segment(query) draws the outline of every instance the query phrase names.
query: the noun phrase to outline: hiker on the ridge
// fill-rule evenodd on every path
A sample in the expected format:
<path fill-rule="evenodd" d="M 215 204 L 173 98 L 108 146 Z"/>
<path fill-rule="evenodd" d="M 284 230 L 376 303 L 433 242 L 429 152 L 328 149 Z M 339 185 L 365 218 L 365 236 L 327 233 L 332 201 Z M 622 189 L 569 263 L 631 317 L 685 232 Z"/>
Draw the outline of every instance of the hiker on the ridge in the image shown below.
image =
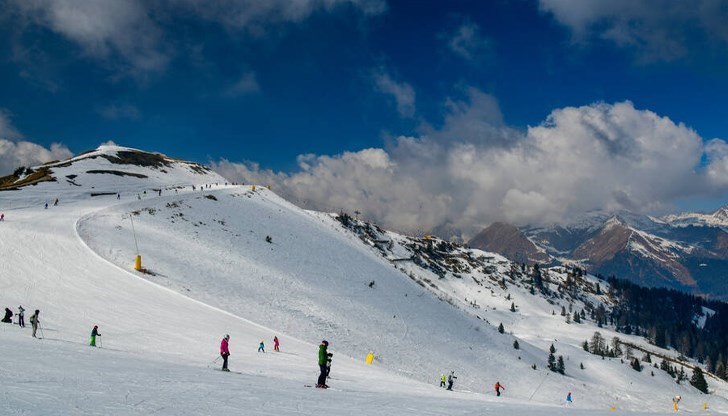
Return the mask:
<path fill-rule="evenodd" d="M 223 359 L 222 371 L 229 371 L 228 366 L 228 358 L 230 354 L 229 349 L 229 339 L 230 337 L 227 333 L 223 338 L 221 342 L 220 349 L 220 353 Z"/>
<path fill-rule="evenodd" d="M 258 352 L 262 352 L 265 353 L 265 349 L 263 348 L 265 348 L 264 341 L 261 340 L 261 341 L 258 348 Z"/>
<path fill-rule="evenodd" d="M 18 323 L 21 328 L 23 328 L 25 327 L 24 316 L 25 309 L 21 306 L 23 305 L 19 305 L 18 310 Z"/>
<path fill-rule="evenodd" d="M 326 380 L 328 373 L 328 369 L 327 362 L 328 354 L 327 352 L 328 342 L 324 339 L 319 346 L 318 362 L 320 369 L 320 374 L 316 386 L 318 388 L 329 388 L 326 384 Z"/>
<path fill-rule="evenodd" d="M 454 380 L 458 378 L 454 375 L 454 371 L 450 371 L 452 372 L 449 374 L 447 379 L 448 383 L 447 390 L 452 390 L 453 384 L 454 384 Z"/>
<path fill-rule="evenodd" d="M 101 335 L 98 331 L 98 325 L 95 325 L 92 330 L 91 334 L 90 345 L 91 346 L 95 347 L 96 345 L 96 337 Z"/>
<path fill-rule="evenodd" d="M 274 351 L 280 352 L 279 351 L 279 341 L 277 337 L 278 336 L 274 336 L 273 343 L 274 341 Z"/>
<path fill-rule="evenodd" d="M 445 388 L 446 386 L 446 382 L 447 378 L 445 374 L 441 374 L 440 381 L 440 387 Z"/>
<path fill-rule="evenodd" d="M 36 332 L 38 328 L 39 322 L 40 324 L 39 317 L 39 311 L 37 308 L 34 313 L 30 318 L 31 326 L 32 324 L 32 337 L 37 338 L 36 336 Z"/>
<path fill-rule="evenodd" d="M 494 386 L 495 392 L 496 390 L 496 395 L 499 396 L 501 395 L 501 389 L 505 390 L 504 386 L 501 385 L 499 381 L 497 381 Z"/>
<path fill-rule="evenodd" d="M 3 322 L 8 323 L 12 323 L 12 319 L 13 313 L 10 309 L 6 307 L 5 309 L 5 313 L 4 318 L 0 321 Z"/>

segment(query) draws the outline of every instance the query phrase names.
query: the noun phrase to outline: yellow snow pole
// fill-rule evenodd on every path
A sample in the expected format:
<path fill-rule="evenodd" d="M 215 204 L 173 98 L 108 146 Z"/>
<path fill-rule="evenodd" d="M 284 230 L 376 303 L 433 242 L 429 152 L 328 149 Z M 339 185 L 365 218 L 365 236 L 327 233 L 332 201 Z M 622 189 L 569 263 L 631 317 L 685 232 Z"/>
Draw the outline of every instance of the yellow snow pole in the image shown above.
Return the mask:
<path fill-rule="evenodd" d="M 370 351 L 366 357 L 366 363 L 371 365 L 373 362 L 374 358 L 374 354 L 371 352 Z"/>
<path fill-rule="evenodd" d="M 615 411 L 616 409 L 616 407 L 614 406 L 610 406 L 610 411 Z"/>
<path fill-rule="evenodd" d="M 134 265 L 135 270 L 140 271 L 142 270 L 141 257 L 140 255 L 137 255 L 135 261 L 135 267 Z"/>
<path fill-rule="evenodd" d="M 706 410 L 707 410 L 707 402 L 704 402 L 703 409 Z"/>

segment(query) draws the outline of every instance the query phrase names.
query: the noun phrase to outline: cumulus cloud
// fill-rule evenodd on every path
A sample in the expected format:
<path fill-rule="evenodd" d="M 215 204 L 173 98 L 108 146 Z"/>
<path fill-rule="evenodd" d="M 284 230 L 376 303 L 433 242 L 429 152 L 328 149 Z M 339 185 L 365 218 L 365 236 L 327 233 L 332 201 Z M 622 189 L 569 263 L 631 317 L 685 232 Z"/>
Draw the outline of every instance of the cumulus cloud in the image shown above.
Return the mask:
<path fill-rule="evenodd" d="M 415 107 L 416 95 L 412 86 L 404 82 L 397 82 L 387 73 L 382 70 L 373 73 L 373 79 L 376 86 L 379 91 L 394 98 L 398 113 L 403 117 L 413 117 L 415 114 Z"/>
<path fill-rule="evenodd" d="M 449 49 L 458 56 L 470 61 L 479 61 L 484 57 L 491 53 L 491 41 L 481 34 L 479 25 L 469 20 L 467 20 L 454 30 L 454 32 L 447 35 L 447 44 Z"/>
<path fill-rule="evenodd" d="M 689 56 L 694 46 L 688 42 L 698 42 L 701 50 L 708 46 L 719 46 L 724 52 L 728 43 L 728 31 L 725 22 L 728 17 L 728 9 L 721 1 L 707 0 L 697 0 L 686 2 L 667 0 L 586 0 L 577 2 L 566 0 L 540 0 L 540 7 L 544 12 L 549 13 L 560 23 L 571 29 L 577 42 L 586 42 L 593 36 L 610 41 L 621 47 L 629 47 L 636 51 L 640 60 L 648 62 L 657 61 L 669 61 Z"/>
<path fill-rule="evenodd" d="M 361 211 L 365 217 L 391 228 L 407 232 L 428 232 L 432 230 L 447 230 L 467 238 L 494 221 L 537 224 L 566 220 L 571 216 L 594 210 L 630 210 L 652 214 L 670 207 L 675 200 L 693 196 L 715 196 L 728 190 L 728 144 L 719 138 L 705 143 L 693 129 L 647 110 L 636 109 L 631 102 L 603 103 L 554 110 L 541 124 L 520 132 L 502 125 L 492 118 L 493 104 L 484 93 L 472 90 L 467 100 L 451 107 L 450 116 L 442 127 L 417 137 L 399 137 L 386 149 L 369 149 L 332 156 L 299 156 L 299 172 L 286 173 L 263 169 L 255 163 L 221 161 L 213 164 L 215 169 L 230 180 L 271 185 L 282 195 L 307 208 L 331 211 Z M 449 132 L 458 132 L 458 139 L 447 140 Z"/>
<path fill-rule="evenodd" d="M 39 165 L 50 161 L 67 159 L 73 155 L 69 149 L 62 144 L 54 143 L 48 149 L 42 146 L 28 141 L 18 141 L 16 142 L 4 139 L 0 139 L 0 175 L 6 175 L 11 173 L 17 168 L 23 166 L 27 167 Z"/>

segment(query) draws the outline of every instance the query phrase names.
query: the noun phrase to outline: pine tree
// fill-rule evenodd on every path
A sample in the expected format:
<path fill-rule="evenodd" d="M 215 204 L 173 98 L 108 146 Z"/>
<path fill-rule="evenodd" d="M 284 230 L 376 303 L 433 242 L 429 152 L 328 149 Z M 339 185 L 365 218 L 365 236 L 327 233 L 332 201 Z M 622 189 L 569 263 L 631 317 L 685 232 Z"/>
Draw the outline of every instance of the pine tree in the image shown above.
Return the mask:
<path fill-rule="evenodd" d="M 550 353 L 553 354 L 556 352 L 556 348 L 554 347 L 553 343 L 552 343 L 549 349 Z"/>
<path fill-rule="evenodd" d="M 517 340 L 514 340 L 513 344 L 513 348 L 517 350 L 520 348 L 519 344 Z"/>
<path fill-rule="evenodd" d="M 690 383 L 691 385 L 700 391 L 707 394 L 708 392 L 708 387 L 707 382 L 705 379 L 701 368 L 696 366 L 693 371 L 693 374 Z"/>
<path fill-rule="evenodd" d="M 560 373 L 561 374 L 565 374 L 565 366 L 563 356 L 559 355 L 557 361 L 556 368 L 556 372 Z"/>
<path fill-rule="evenodd" d="M 502 334 L 504 333 L 504 327 L 502 323 L 500 323 L 498 327 L 498 332 Z"/>
<path fill-rule="evenodd" d="M 516 312 L 515 304 L 512 302 L 510 309 L 511 312 Z"/>
<path fill-rule="evenodd" d="M 637 371 L 641 371 L 642 369 L 642 367 L 639 360 L 636 358 L 634 358 L 631 363 L 632 368 Z"/>
<path fill-rule="evenodd" d="M 586 339 L 582 345 L 583 349 L 588 352 L 589 352 L 589 344 L 587 340 Z"/>
<path fill-rule="evenodd" d="M 584 370 L 585 368 L 583 364 L 584 363 L 580 363 L 580 369 Z"/>
<path fill-rule="evenodd" d="M 573 322 L 578 323 L 582 322 L 581 321 L 580 315 L 575 311 L 573 314 Z"/>
<path fill-rule="evenodd" d="M 547 368 L 552 371 L 556 371 L 555 360 L 556 362 L 556 360 L 553 354 L 549 354 L 547 362 Z"/>
<path fill-rule="evenodd" d="M 564 306 L 562 306 L 561 312 L 561 316 L 565 316 L 566 314 L 566 310 Z"/>

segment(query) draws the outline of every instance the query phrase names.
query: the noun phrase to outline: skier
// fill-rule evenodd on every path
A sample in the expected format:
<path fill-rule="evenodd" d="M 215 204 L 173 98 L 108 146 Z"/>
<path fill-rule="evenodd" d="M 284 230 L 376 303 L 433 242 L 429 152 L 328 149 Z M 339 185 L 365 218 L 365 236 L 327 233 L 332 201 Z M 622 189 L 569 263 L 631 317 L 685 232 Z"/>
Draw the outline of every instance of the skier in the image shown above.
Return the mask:
<path fill-rule="evenodd" d="M 10 309 L 6 307 L 5 310 L 5 315 L 1 322 L 10 323 L 12 323 L 12 319 L 13 313 Z"/>
<path fill-rule="evenodd" d="M 445 374 L 441 374 L 440 381 L 440 387 L 445 388 L 446 386 L 446 381 L 447 379 Z"/>
<path fill-rule="evenodd" d="M 34 313 L 30 318 L 30 320 L 32 327 L 32 337 L 37 338 L 36 333 L 38 326 L 40 322 L 38 318 L 39 318 L 39 311 L 37 308 Z"/>
<path fill-rule="evenodd" d="M 95 325 L 92 330 L 91 334 L 90 345 L 91 346 L 95 347 L 96 345 L 96 337 L 101 335 L 98 331 L 98 327 L 99 326 Z"/>
<path fill-rule="evenodd" d="M 672 400 L 673 400 L 673 407 L 675 411 L 678 411 L 678 404 L 681 399 L 681 397 L 680 395 L 676 395 Z"/>
<path fill-rule="evenodd" d="M 120 193 L 117 193 L 117 200 L 120 200 Z"/>
<path fill-rule="evenodd" d="M 258 348 L 258 352 L 264 352 L 265 354 L 265 346 L 263 341 L 261 341 Z"/>
<path fill-rule="evenodd" d="M 229 340 L 230 336 L 226 333 L 221 342 L 220 349 L 220 353 L 223 359 L 222 371 L 229 371 L 228 366 L 228 356 L 230 355 L 229 350 Z"/>
<path fill-rule="evenodd" d="M 45 209 L 49 208 L 48 207 L 48 203 L 46 201 L 45 205 Z"/>
<path fill-rule="evenodd" d="M 327 364 L 328 354 L 327 352 L 328 342 L 324 339 L 319 346 L 318 362 L 320 369 L 320 374 L 316 386 L 318 388 L 329 388 L 326 384 L 326 380 L 328 373 L 328 369 Z"/>
<path fill-rule="evenodd" d="M 60 199 L 56 198 L 54 204 L 54 206 L 58 206 L 59 200 Z"/>
<path fill-rule="evenodd" d="M 567 405 L 571 405 L 573 404 L 572 397 L 572 393 L 570 392 L 569 391 L 566 397 L 566 403 Z"/>
<path fill-rule="evenodd" d="M 496 390 L 496 395 L 499 397 L 501 394 L 500 390 L 502 389 L 505 390 L 504 386 L 503 386 L 497 381 L 494 386 L 495 392 Z"/>
<path fill-rule="evenodd" d="M 4 213 L 0 213 L 0 221 L 4 221 Z"/>
<path fill-rule="evenodd" d="M 18 308 L 19 312 L 18 313 L 18 322 L 19 326 L 23 328 L 25 327 L 24 318 L 24 313 L 25 309 L 24 309 L 21 304 Z"/>
<path fill-rule="evenodd" d="M 454 384 L 454 380 L 458 378 L 455 376 L 454 375 L 454 371 L 450 371 L 452 372 L 449 374 L 447 379 L 448 383 L 447 390 L 452 390 L 453 384 Z"/>
<path fill-rule="evenodd" d="M 279 341 L 277 337 L 278 336 L 274 336 L 273 343 L 274 341 L 274 351 L 280 352 L 279 351 Z"/>

